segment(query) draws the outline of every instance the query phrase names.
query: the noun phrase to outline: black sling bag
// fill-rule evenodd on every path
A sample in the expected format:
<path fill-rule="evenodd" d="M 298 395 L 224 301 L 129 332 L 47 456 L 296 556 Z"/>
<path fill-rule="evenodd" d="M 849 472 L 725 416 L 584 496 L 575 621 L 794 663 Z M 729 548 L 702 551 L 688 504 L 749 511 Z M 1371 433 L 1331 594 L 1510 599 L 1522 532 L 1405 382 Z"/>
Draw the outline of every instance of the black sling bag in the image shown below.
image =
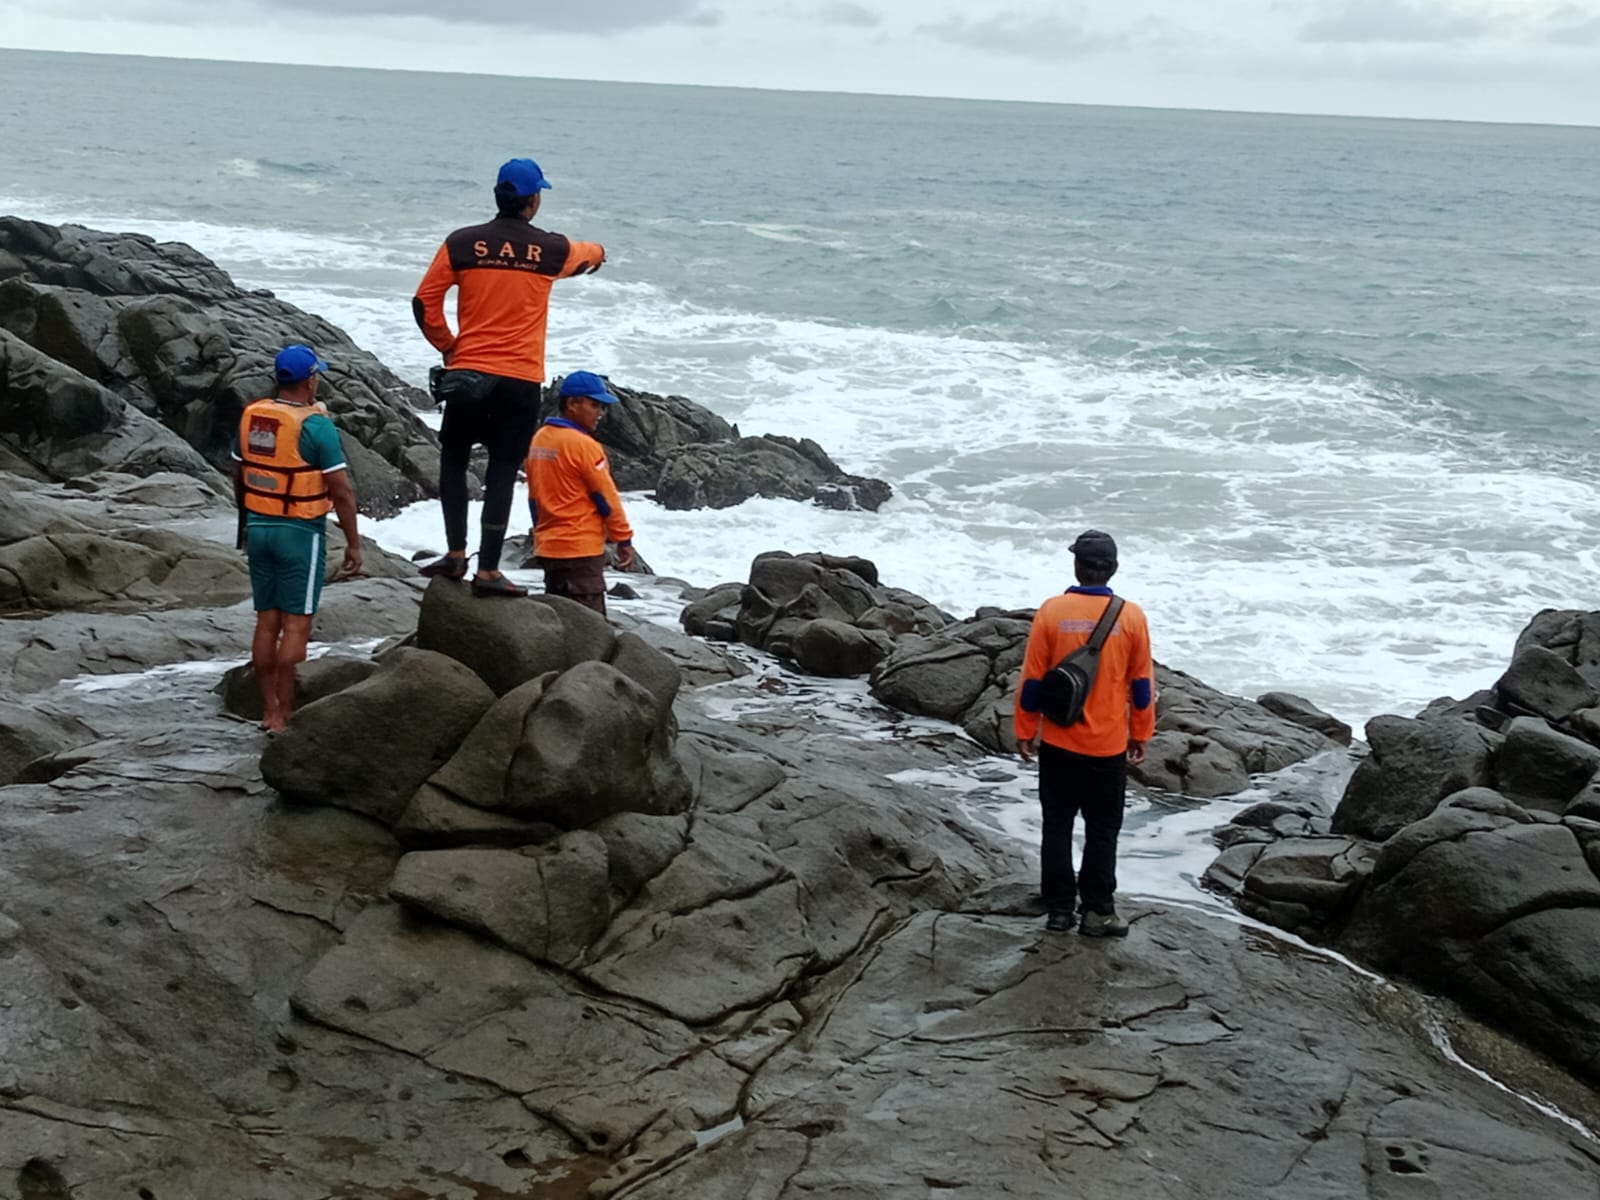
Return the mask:
<path fill-rule="evenodd" d="M 1042 682 L 1040 710 L 1045 718 L 1055 724 L 1069 726 L 1081 721 L 1085 704 L 1095 682 L 1102 649 L 1125 602 L 1122 598 L 1113 596 L 1110 600 L 1086 643 L 1070 652 L 1046 674 Z"/>

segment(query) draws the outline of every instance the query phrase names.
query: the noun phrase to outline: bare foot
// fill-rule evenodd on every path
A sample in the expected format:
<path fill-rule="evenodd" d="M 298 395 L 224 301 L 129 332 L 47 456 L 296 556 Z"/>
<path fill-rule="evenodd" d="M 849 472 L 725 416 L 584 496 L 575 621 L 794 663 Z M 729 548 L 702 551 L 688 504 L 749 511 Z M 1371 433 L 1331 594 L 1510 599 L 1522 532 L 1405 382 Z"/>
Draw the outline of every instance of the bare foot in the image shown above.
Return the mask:
<path fill-rule="evenodd" d="M 276 714 L 272 714 L 265 717 L 262 722 L 263 728 L 270 733 L 281 733 L 285 729 L 287 722 L 283 716 Z"/>

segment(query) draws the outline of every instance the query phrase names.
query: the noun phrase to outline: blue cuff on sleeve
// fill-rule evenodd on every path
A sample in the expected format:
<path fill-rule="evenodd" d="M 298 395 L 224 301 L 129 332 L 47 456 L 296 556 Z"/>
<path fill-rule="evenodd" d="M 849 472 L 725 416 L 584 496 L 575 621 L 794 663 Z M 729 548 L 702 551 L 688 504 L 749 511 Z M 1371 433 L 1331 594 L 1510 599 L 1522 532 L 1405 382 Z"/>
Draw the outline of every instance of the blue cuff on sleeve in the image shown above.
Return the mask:
<path fill-rule="evenodd" d="M 1147 678 L 1138 678 L 1133 681 L 1131 687 L 1131 697 L 1134 708 L 1138 710 L 1144 710 L 1150 707 L 1153 699 L 1153 689 L 1151 680 Z"/>

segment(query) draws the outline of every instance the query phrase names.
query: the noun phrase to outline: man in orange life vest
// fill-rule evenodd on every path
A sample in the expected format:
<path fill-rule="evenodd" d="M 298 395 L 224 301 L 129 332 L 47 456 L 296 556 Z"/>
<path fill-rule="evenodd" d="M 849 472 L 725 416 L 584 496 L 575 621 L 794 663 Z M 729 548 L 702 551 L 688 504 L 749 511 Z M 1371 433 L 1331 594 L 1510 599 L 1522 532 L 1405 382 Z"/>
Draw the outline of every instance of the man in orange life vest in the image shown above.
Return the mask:
<path fill-rule="evenodd" d="M 257 621 L 252 646 L 252 661 L 263 697 L 263 729 L 281 732 L 292 712 L 296 665 L 303 662 L 325 575 L 325 514 L 335 510 L 347 543 L 340 575 L 357 575 L 362 565 L 355 499 L 337 430 L 316 397 L 321 374 L 328 368 L 309 347 L 296 344 L 284 348 L 275 358 L 276 397 L 253 402 L 243 411 L 233 452 L 235 497 L 246 516 L 247 549 Z"/>
<path fill-rule="evenodd" d="M 1128 765 L 1141 763 L 1155 727 L 1154 675 L 1147 621 L 1139 605 L 1126 601 L 1102 647 L 1097 673 L 1078 722 L 1061 726 L 1040 715 L 1045 675 L 1069 653 L 1087 642 L 1113 598 L 1108 582 L 1117 569 L 1117 546 L 1109 534 L 1088 529 L 1072 545 L 1077 585 L 1044 601 L 1032 623 L 1014 707 L 1014 731 L 1023 760 L 1039 757 L 1039 793 L 1043 819 L 1041 846 L 1042 896 L 1050 931 L 1070 930 L 1075 902 L 1082 897 L 1081 935 L 1124 937 L 1129 928 L 1114 906 L 1116 844 L 1122 821 Z M 1080 812 L 1086 825 L 1082 869 L 1075 879 L 1072 860 L 1072 827 Z"/>
<path fill-rule="evenodd" d="M 442 403 L 440 490 L 448 553 L 422 569 L 423 575 L 462 579 L 467 571 L 467 469 L 473 445 L 482 443 L 488 452 L 477 569 L 472 586 L 474 595 L 516 597 L 526 592 L 503 576 L 498 568 L 516 481 L 537 421 L 545 369 L 544 356 L 549 294 L 555 279 L 597 271 L 605 260 L 605 248 L 531 226 L 544 190 L 551 186 L 536 161 L 522 157 L 502 165 L 494 192 L 498 214 L 493 221 L 452 231 L 436 254 L 413 298 L 413 314 L 426 339 L 443 354 L 446 368 L 436 394 Z M 456 287 L 459 334 L 451 329 L 442 304 L 450 287 Z"/>
<path fill-rule="evenodd" d="M 631 529 L 610 472 L 606 453 L 594 434 L 605 407 L 618 403 L 601 376 L 581 370 L 567 375 L 560 384 L 560 414 L 546 419 L 534 437 L 527 462 L 530 511 L 534 520 L 534 549 L 544 573 L 546 594 L 564 595 L 605 615 L 605 549 L 607 541 L 617 544 L 617 564 L 625 571 L 635 560 Z"/>

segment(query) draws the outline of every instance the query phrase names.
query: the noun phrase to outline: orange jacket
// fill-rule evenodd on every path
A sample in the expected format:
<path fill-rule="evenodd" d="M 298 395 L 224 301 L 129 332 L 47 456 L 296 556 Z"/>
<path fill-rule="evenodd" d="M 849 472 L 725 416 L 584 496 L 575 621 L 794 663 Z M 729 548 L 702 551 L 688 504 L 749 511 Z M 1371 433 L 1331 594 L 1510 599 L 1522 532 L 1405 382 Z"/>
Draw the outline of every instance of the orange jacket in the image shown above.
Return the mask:
<path fill-rule="evenodd" d="M 535 512 L 535 553 L 541 557 L 558 559 L 588 557 L 603 554 L 607 541 L 626 545 L 633 537 L 602 446 L 586 429 L 561 417 L 550 417 L 541 425 L 532 441 L 526 465 L 530 496 Z"/>
<path fill-rule="evenodd" d="M 1140 606 L 1127 601 L 1103 647 L 1094 685 L 1085 704 L 1082 722 L 1064 727 L 1044 719 L 1038 711 L 1034 693 L 1045 674 L 1074 649 L 1086 643 L 1111 597 L 1110 588 L 1075 588 L 1047 600 L 1037 611 L 1031 628 L 1014 708 L 1014 730 L 1019 743 L 1033 738 L 1043 724 L 1043 742 L 1082 755 L 1108 757 L 1124 753 L 1130 740 L 1147 741 L 1153 736 L 1156 716 L 1153 665 L 1147 621 Z"/>
<path fill-rule="evenodd" d="M 238 438 L 238 455 L 243 467 L 239 476 L 243 507 L 250 512 L 277 517 L 312 520 L 324 516 L 333 509 L 322 470 L 307 463 L 300 450 L 301 430 L 308 417 L 328 414 L 322 403 L 303 405 L 265 398 L 247 405 L 241 416 Z"/>
<path fill-rule="evenodd" d="M 446 357 L 447 366 L 542 383 L 549 293 L 555 279 L 598 270 L 606 255 L 600 244 L 570 241 L 566 236 L 541 230 L 521 219 L 501 217 L 480 225 L 452 231 L 435 255 L 413 299 L 413 314 L 426 339 Z M 444 295 L 456 286 L 459 334 L 452 331 L 444 312 Z"/>

